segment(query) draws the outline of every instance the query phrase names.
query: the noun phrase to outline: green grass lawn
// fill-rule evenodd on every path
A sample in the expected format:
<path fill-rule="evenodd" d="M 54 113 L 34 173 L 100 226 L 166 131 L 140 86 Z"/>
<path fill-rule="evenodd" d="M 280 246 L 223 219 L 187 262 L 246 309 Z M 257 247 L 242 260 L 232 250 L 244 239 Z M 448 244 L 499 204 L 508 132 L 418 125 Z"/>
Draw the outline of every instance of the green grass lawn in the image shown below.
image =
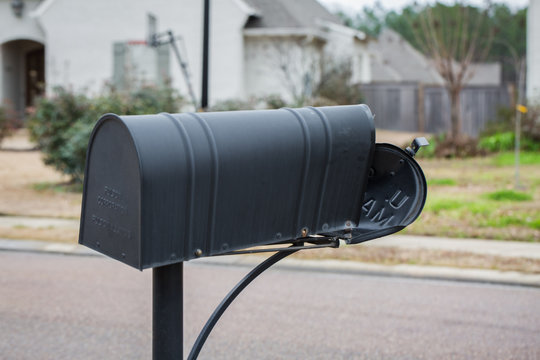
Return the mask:
<path fill-rule="evenodd" d="M 513 153 L 504 153 L 493 156 L 479 158 L 446 160 L 436 159 L 420 159 L 419 161 L 424 170 L 428 185 L 428 197 L 421 217 L 404 232 L 411 234 L 436 235 L 440 236 L 481 238 L 540 242 L 540 153 L 521 153 L 520 188 L 515 191 L 515 169 Z"/>

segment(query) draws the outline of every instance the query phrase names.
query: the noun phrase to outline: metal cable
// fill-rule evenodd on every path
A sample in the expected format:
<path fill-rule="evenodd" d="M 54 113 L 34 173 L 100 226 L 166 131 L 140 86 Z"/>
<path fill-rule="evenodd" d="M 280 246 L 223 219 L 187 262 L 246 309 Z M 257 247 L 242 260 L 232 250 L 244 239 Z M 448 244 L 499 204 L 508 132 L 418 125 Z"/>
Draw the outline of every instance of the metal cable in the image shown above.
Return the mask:
<path fill-rule="evenodd" d="M 197 358 L 205 342 L 213 328 L 224 312 L 234 300 L 242 291 L 246 287 L 256 278 L 262 273 L 274 264 L 286 257 L 300 250 L 298 247 L 299 244 L 292 244 L 296 248 L 288 250 L 282 250 L 271 256 L 252 270 L 231 290 L 214 311 L 201 331 L 193 346 L 187 359 L 189 360 L 193 360 Z"/>

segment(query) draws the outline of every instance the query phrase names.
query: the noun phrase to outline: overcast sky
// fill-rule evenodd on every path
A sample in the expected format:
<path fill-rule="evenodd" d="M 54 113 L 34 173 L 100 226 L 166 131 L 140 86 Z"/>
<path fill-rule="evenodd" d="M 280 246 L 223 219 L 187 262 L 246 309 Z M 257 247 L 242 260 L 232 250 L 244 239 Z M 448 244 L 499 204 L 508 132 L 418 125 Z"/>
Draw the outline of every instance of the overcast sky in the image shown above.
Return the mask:
<path fill-rule="evenodd" d="M 360 12 L 364 6 L 373 6 L 377 0 L 318 0 L 330 10 L 332 11 L 343 10 L 355 13 Z M 405 6 L 411 4 L 414 0 L 380 0 L 380 1 L 384 8 L 395 10 L 399 10 Z M 507 3 L 511 8 L 516 9 L 525 7 L 528 3 L 528 0 L 506 0 L 508 1 L 495 0 L 496 3 Z M 466 0 L 464 2 L 473 4 L 479 6 L 485 4 L 485 0 Z M 420 0 L 416 1 L 420 4 L 425 3 L 432 3 L 436 1 Z M 440 2 L 453 3 L 455 1 L 442 1 Z"/>

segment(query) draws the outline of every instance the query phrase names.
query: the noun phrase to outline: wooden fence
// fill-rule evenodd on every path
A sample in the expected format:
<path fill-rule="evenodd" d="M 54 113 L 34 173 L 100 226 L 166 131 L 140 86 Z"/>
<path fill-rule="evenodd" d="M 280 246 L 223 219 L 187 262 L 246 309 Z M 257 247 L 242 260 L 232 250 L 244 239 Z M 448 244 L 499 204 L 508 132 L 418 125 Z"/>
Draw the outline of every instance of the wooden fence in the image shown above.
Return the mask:
<path fill-rule="evenodd" d="M 375 115 L 375 124 L 377 128 L 392 130 L 396 130 L 416 132 L 439 133 L 450 130 L 450 103 L 447 91 L 444 87 L 436 86 L 429 86 L 416 83 L 399 83 L 387 84 L 367 84 L 361 86 L 365 101 Z M 471 86 L 463 89 L 461 95 L 462 131 L 471 136 L 477 136 L 489 121 L 495 120 L 498 108 L 510 106 L 510 96 L 508 90 L 505 86 Z"/>

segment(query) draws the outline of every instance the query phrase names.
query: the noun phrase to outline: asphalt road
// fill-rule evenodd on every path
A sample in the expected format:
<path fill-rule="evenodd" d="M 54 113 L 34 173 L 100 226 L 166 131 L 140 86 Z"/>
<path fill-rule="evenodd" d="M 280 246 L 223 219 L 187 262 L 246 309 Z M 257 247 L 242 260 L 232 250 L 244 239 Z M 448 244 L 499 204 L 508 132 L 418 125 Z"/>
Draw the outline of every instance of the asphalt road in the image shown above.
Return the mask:
<path fill-rule="evenodd" d="M 277 269 L 265 273 L 245 290 L 224 315 L 209 338 L 199 358 L 204 359 L 540 359 L 540 289 L 437 281 L 284 270 Z M 140 272 L 114 261 L 98 257 L 70 256 L 7 252 L 0 252 L 0 359 L 151 359 L 151 271 Z M 185 357 L 199 331 L 217 303 L 248 270 L 242 267 L 205 265 L 192 262 L 185 265 L 184 304 Z"/>

